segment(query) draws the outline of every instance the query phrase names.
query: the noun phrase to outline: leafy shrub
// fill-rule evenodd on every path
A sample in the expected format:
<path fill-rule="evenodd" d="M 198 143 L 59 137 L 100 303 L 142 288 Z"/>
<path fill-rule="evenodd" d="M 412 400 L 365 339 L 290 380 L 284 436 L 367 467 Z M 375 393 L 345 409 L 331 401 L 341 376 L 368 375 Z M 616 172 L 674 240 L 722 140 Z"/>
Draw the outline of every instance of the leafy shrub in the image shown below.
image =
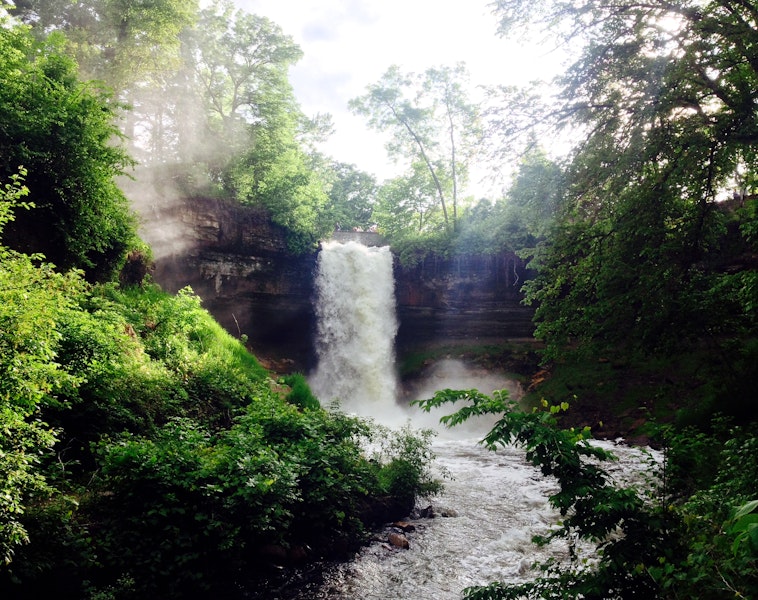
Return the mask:
<path fill-rule="evenodd" d="M 289 507 L 297 498 L 297 466 L 282 459 L 274 448 L 264 442 L 259 428 L 235 429 L 215 440 L 206 429 L 188 420 L 176 419 L 161 428 L 154 440 L 128 435 L 99 443 L 99 453 L 102 469 L 97 488 L 101 496 L 91 508 L 98 517 L 105 534 L 97 540 L 99 555 L 114 577 L 129 574 L 134 577 L 137 590 L 174 596 L 188 593 L 194 586 L 208 586 L 219 575 L 234 573 L 253 546 L 276 539 L 289 529 L 292 519 Z"/>
<path fill-rule="evenodd" d="M 462 391 L 444 390 L 419 403 L 426 410 L 449 402 L 464 401 L 468 404 L 441 420 L 452 427 L 478 414 L 501 414 L 501 418 L 483 440 L 490 448 L 511 443 L 524 447 L 527 459 L 546 475 L 555 477 L 560 489 L 548 499 L 561 513 L 562 523 L 547 536 L 534 538 L 536 543 L 544 544 L 559 536 L 569 541 L 571 559 L 566 565 L 549 560 L 539 566 L 541 574 L 532 581 L 513 585 L 498 582 L 464 591 L 466 600 L 494 600 L 587 598 L 601 600 L 636 598 L 753 598 L 758 592 L 755 575 L 758 561 L 755 483 L 758 473 L 758 438 L 752 428 L 729 428 L 724 419 L 715 421 L 711 434 L 690 429 L 681 431 L 666 430 L 668 447 L 660 484 L 648 490 L 618 487 L 596 461 L 613 459 L 612 454 L 590 444 L 589 430 L 559 430 L 555 416 L 567 407 L 566 403 L 525 414 L 500 391 L 489 397 L 474 390 Z M 576 552 L 578 539 L 595 543 L 595 559 L 590 561 Z"/>
<path fill-rule="evenodd" d="M 304 376 L 299 373 L 295 373 L 282 378 L 285 384 L 290 386 L 291 390 L 286 397 L 287 401 L 303 409 L 313 409 L 320 408 L 320 403 L 311 390 Z"/>
<path fill-rule="evenodd" d="M 670 484 L 674 492 L 690 489 L 691 494 L 685 494 L 678 511 L 681 520 L 678 534 L 686 543 L 686 551 L 676 560 L 667 560 L 654 572 L 662 588 L 673 593 L 687 593 L 693 597 L 732 598 L 736 597 L 751 598 L 758 594 L 758 582 L 755 576 L 758 565 L 758 549 L 753 542 L 756 532 L 754 525 L 758 520 L 754 513 L 755 483 L 758 477 L 758 439 L 754 430 L 738 427 L 728 428 L 723 420 L 717 420 L 712 435 L 699 434 L 700 454 L 704 467 L 694 469 L 700 484 L 694 489 L 688 487 L 693 478 L 680 476 L 689 461 L 683 458 L 687 453 L 678 451 L 680 446 L 691 448 L 683 439 L 686 435 L 672 435 L 670 443 L 675 452 L 669 455 L 668 468 L 672 471 Z"/>
<path fill-rule="evenodd" d="M 380 428 L 381 444 L 374 457 L 378 464 L 382 465 L 378 475 L 381 488 L 384 492 L 406 503 L 411 509 L 417 496 L 429 497 L 438 494 L 442 488 L 441 482 L 433 477 L 431 470 L 435 456 L 431 448 L 431 439 L 435 433 L 431 430 L 416 431 L 406 426 L 399 430 L 391 431 Z"/>
<path fill-rule="evenodd" d="M 327 548 L 342 540 L 356 541 L 362 534 L 361 511 L 367 498 L 377 492 L 376 469 L 365 457 L 362 444 L 371 434 L 370 426 L 358 419 L 337 412 L 333 413 L 318 409 L 301 411 L 294 405 L 277 401 L 272 397 L 252 403 L 237 425 L 245 428 L 258 427 L 267 443 L 275 446 L 286 460 L 298 466 L 299 501 L 292 508 L 294 519 L 292 527 L 300 541 L 321 548 Z"/>
<path fill-rule="evenodd" d="M 20 252 L 42 253 L 61 270 L 73 268 L 84 269 L 89 281 L 106 281 L 120 268 L 129 249 L 139 244 L 136 233 L 136 220 L 124 195 L 115 183 L 115 177 L 123 174 L 134 164 L 118 141 L 121 136 L 116 124 L 119 108 L 108 91 L 92 82 L 77 81 L 77 67 L 73 60 L 64 56 L 61 36 L 50 36 L 46 41 L 37 41 L 27 26 L 13 26 L 0 16 L 0 100 L 0 178 L 10 177 L 21 163 L 27 168 L 30 198 L 36 205 L 35 211 L 21 214 L 6 230 L 5 244 Z"/>
<path fill-rule="evenodd" d="M 73 299 L 83 292 L 84 286 L 79 273 L 59 274 L 49 265 L 0 245 L 0 564 L 9 563 L 20 544 L 28 542 L 28 535 L 22 517 L 33 497 L 43 498 L 54 492 L 41 469 L 42 460 L 56 440 L 53 429 L 40 418 L 42 409 L 55 403 L 55 395 L 61 390 L 81 384 L 81 377 L 64 371 L 55 360 L 60 334 L 58 325 L 62 318 L 72 310 Z M 0 235 L 4 226 L 14 218 L 13 210 L 19 206 L 25 191 L 20 174 L 0 189 Z"/>
<path fill-rule="evenodd" d="M 420 234 L 416 236 L 410 236 L 395 238 L 391 238 L 393 253 L 398 257 L 400 262 L 403 266 L 408 268 L 416 266 L 423 263 L 425 259 L 431 256 L 436 256 L 444 258 L 449 256 L 451 252 L 452 240 L 452 233 L 442 231 L 429 234 Z"/>
<path fill-rule="evenodd" d="M 104 440 L 97 446 L 101 469 L 88 511 L 95 516 L 102 533 L 95 541 L 97 555 L 106 569 L 99 574 L 103 585 L 127 575 L 137 593 L 158 592 L 168 597 L 179 597 L 197 587 L 218 590 L 224 581 L 234 582 L 263 549 L 269 545 L 311 547 L 318 557 L 355 545 L 363 537 L 365 508 L 374 496 L 392 495 L 412 502 L 416 493 L 438 491 L 438 485 L 423 477 L 428 467 L 428 437 L 415 438 L 409 430 L 388 446 L 382 462 L 367 459 L 361 443 L 373 435 L 370 426 L 356 418 L 317 409 L 301 411 L 270 393 L 254 400 L 228 430 L 215 433 L 187 419 L 172 419 L 152 440 L 128 434 Z"/>

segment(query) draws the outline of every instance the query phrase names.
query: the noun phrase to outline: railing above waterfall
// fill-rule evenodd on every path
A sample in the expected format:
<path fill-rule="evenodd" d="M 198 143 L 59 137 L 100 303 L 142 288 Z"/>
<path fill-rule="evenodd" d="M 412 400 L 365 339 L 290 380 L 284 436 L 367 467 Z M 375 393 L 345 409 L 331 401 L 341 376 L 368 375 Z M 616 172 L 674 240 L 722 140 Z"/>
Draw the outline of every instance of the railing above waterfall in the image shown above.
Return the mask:
<path fill-rule="evenodd" d="M 387 245 L 387 243 L 379 233 L 368 231 L 346 231 L 338 230 L 333 232 L 331 239 L 341 243 L 346 243 L 352 241 L 365 246 L 374 247 L 379 247 Z"/>

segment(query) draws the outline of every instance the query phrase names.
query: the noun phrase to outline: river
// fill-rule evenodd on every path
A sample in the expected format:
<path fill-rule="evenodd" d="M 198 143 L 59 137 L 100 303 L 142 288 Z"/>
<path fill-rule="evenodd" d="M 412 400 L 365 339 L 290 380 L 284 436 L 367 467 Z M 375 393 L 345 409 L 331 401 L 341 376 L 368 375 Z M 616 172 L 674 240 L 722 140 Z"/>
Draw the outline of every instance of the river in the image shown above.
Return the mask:
<path fill-rule="evenodd" d="M 545 547 L 538 547 L 532 541 L 532 536 L 546 533 L 558 520 L 558 515 L 548 504 L 547 498 L 556 488 L 554 481 L 545 478 L 533 467 L 525 462 L 523 451 L 512 446 L 492 452 L 478 444 L 476 438 L 438 440 L 435 444 L 438 474 L 448 473 L 443 494 L 419 504 L 420 509 L 431 504 L 436 515 L 432 518 L 412 518 L 407 521 L 416 528 L 407 534 L 409 549 L 396 548 L 386 542 L 386 531 L 348 562 L 327 565 L 318 581 L 304 585 L 298 593 L 286 597 L 297 600 L 459 600 L 465 587 L 488 584 L 494 581 L 513 582 L 528 580 L 536 574 L 532 563 L 552 557 L 565 560 L 569 555 L 565 544 L 558 540 Z M 626 482 L 638 478 L 648 456 L 660 459 L 647 451 L 609 442 L 596 442 L 617 454 L 620 460 L 607 469 Z"/>
<path fill-rule="evenodd" d="M 354 243 L 325 243 L 318 264 L 319 367 L 309 380 L 320 399 L 340 401 L 342 410 L 372 418 L 385 425 L 396 426 L 409 421 L 415 428 L 434 428 L 438 433 L 433 446 L 437 458 L 433 466 L 439 477 L 446 477 L 444 491 L 439 496 L 421 501 L 420 508 L 431 505 L 437 517 L 408 519 L 416 530 L 407 533 L 409 548 L 397 548 L 386 542 L 386 533 L 360 551 L 351 562 L 325 565 L 317 577 L 296 586 L 297 592 L 286 591 L 279 597 L 298 600 L 449 600 L 462 598 L 464 588 L 498 581 L 515 582 L 534 577 L 533 563 L 550 557 L 565 558 L 569 550 L 557 542 L 541 548 L 532 543 L 532 536 L 546 533 L 559 519 L 546 498 L 557 489 L 554 480 L 546 478 L 525 461 L 523 450 L 511 446 L 493 452 L 477 443 L 492 423 L 481 420 L 449 431 L 437 425 L 440 414 L 431 415 L 405 408 L 409 398 L 430 398 L 437 389 L 477 389 L 485 393 L 506 388 L 515 400 L 521 395 L 518 384 L 504 375 L 480 371 L 455 359 L 443 359 L 431 366 L 423 380 L 398 401 L 393 345 L 396 328 L 391 254 L 387 248 L 366 248 Z M 597 442 L 617 453 L 621 460 L 609 469 L 621 480 L 633 480 L 640 475 L 644 452 L 611 442 Z"/>

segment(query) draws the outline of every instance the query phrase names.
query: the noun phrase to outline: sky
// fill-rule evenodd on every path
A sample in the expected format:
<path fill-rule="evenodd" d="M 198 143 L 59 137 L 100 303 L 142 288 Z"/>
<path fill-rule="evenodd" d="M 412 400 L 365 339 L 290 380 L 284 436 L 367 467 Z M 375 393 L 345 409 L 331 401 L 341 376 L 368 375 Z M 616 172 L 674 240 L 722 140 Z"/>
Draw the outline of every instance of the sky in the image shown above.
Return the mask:
<path fill-rule="evenodd" d="M 364 94 L 368 86 L 377 82 L 390 65 L 398 64 L 404 72 L 421 73 L 428 68 L 465 62 L 471 75 L 471 84 L 522 84 L 555 70 L 556 59 L 548 50 L 529 48 L 515 40 L 504 40 L 496 35 L 497 21 L 487 4 L 492 0 L 235 0 L 235 4 L 247 12 L 268 17 L 282 28 L 303 49 L 304 57 L 290 72 L 290 80 L 303 111 L 309 116 L 328 112 L 333 118 L 335 133 L 321 150 L 340 161 L 354 164 L 382 180 L 403 171 L 387 159 L 382 135 L 369 130 L 364 118 L 352 115 L 348 108 L 348 101 Z"/>

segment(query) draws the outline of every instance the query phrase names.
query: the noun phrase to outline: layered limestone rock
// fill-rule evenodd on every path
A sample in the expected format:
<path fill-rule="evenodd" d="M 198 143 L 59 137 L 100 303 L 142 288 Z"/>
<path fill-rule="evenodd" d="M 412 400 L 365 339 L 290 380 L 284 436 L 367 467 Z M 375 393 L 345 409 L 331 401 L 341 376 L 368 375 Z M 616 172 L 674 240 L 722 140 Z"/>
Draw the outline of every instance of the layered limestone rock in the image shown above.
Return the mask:
<path fill-rule="evenodd" d="M 314 302 L 314 283 L 317 252 L 301 256 L 288 254 L 284 232 L 270 223 L 262 211 L 221 200 L 197 198 L 183 201 L 162 202 L 156 198 L 137 206 L 144 224 L 141 234 L 155 252 L 154 280 L 167 290 L 173 292 L 190 285 L 202 299 L 203 304 L 228 331 L 236 336 L 246 335 L 253 352 L 276 370 L 308 372 L 314 365 L 313 337 L 315 329 Z M 461 256 L 449 259 L 429 258 L 416 266 L 404 268 L 395 261 L 395 285 L 399 326 L 397 342 L 400 351 L 437 343 L 472 343 L 532 337 L 531 309 L 522 305 L 519 288 L 527 275 L 521 260 L 512 253 L 495 256 Z"/>
<path fill-rule="evenodd" d="M 157 203 L 139 209 L 144 225 L 142 235 L 155 251 L 154 280 L 167 290 L 174 292 L 188 285 L 202 298 L 203 304 L 227 331 L 236 336 L 245 335 L 253 352 L 271 367 L 283 371 L 309 369 L 313 355 L 312 341 L 314 325 L 313 288 L 316 253 L 295 257 L 288 253 L 284 232 L 270 223 L 263 212 L 226 201 L 194 198 L 183 202 Z"/>
<path fill-rule="evenodd" d="M 466 255 L 449 258 L 430 257 L 416 266 L 407 268 L 396 265 L 395 276 L 398 317 L 400 324 L 397 341 L 400 350 L 437 343 L 488 343 L 510 339 L 532 338 L 532 309 L 522 304 L 523 296 L 519 290 L 528 275 L 522 260 L 511 252 L 495 255 Z"/>

